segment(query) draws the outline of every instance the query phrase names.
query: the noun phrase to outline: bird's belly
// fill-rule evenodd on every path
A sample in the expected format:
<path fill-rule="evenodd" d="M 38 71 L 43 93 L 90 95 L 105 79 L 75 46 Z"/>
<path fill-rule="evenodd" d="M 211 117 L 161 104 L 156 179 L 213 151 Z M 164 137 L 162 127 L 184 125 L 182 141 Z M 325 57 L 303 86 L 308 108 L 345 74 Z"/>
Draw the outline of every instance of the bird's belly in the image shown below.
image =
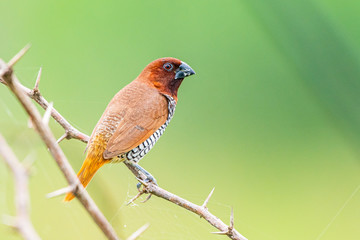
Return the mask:
<path fill-rule="evenodd" d="M 130 160 L 136 162 L 140 161 L 140 159 L 144 157 L 152 148 L 164 132 L 167 126 L 166 122 L 165 124 L 164 124 L 146 140 L 142 143 L 125 154 L 123 155 L 124 159 Z"/>

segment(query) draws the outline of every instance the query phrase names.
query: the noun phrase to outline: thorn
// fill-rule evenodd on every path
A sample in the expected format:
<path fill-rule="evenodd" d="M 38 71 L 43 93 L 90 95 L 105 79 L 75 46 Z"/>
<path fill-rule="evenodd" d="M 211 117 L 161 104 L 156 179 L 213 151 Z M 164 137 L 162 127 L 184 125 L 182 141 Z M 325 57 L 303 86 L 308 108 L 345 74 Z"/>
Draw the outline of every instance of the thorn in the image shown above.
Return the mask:
<path fill-rule="evenodd" d="M 39 85 L 42 72 L 42 67 L 39 68 L 41 69 L 39 69 L 35 84 L 33 91 L 35 92 L 39 92 Z"/>
<path fill-rule="evenodd" d="M 141 227 L 130 236 L 126 239 L 129 240 L 136 240 L 141 234 L 145 232 L 150 225 L 151 224 L 147 223 Z"/>
<path fill-rule="evenodd" d="M 63 140 L 66 138 L 67 138 L 68 135 L 66 131 L 57 141 L 58 144 Z"/>
<path fill-rule="evenodd" d="M 126 204 L 127 206 L 132 203 L 137 199 L 143 194 L 144 194 L 144 192 L 140 192 L 134 197 Z"/>
<path fill-rule="evenodd" d="M 148 183 L 147 183 L 141 179 L 140 178 L 136 178 L 140 183 L 146 187 L 148 186 Z"/>
<path fill-rule="evenodd" d="M 203 207 L 207 209 L 207 204 L 209 201 L 215 189 L 215 187 L 214 187 L 204 202 L 202 206 Z"/>
<path fill-rule="evenodd" d="M 46 197 L 49 198 L 53 198 L 61 195 L 66 194 L 70 192 L 74 192 L 76 188 L 76 186 L 74 185 L 70 185 L 66 187 L 47 194 Z"/>
<path fill-rule="evenodd" d="M 31 44 L 27 44 L 24 48 L 19 51 L 8 63 L 8 67 L 11 68 L 22 58 L 29 49 L 31 46 Z"/>
<path fill-rule="evenodd" d="M 231 207 L 231 211 L 230 220 L 229 232 L 231 232 L 234 228 L 234 214 L 233 207 Z"/>
<path fill-rule="evenodd" d="M 42 121 L 45 125 L 48 125 L 51 115 L 51 112 L 53 108 L 53 102 L 50 102 L 44 114 Z"/>
<path fill-rule="evenodd" d="M 212 234 L 221 235 L 226 235 L 229 233 L 227 232 L 211 232 Z"/>
<path fill-rule="evenodd" d="M 231 209 L 230 222 L 230 224 L 228 228 L 228 231 L 224 232 L 226 231 L 218 232 L 212 232 L 212 234 L 223 235 L 231 235 L 234 228 L 234 219 L 233 206 Z"/>

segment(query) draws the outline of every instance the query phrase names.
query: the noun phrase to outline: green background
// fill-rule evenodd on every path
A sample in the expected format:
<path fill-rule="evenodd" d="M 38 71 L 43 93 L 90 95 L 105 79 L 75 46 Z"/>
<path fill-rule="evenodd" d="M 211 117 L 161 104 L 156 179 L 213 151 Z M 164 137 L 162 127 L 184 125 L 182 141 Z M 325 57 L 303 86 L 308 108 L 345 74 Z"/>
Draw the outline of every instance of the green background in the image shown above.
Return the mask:
<path fill-rule="evenodd" d="M 217 187 L 209 204 L 210 210 L 228 224 L 231 207 L 234 207 L 235 225 L 238 231 L 251 240 L 330 240 L 335 239 L 354 240 L 360 238 L 360 193 L 356 191 L 360 183 L 360 30 L 360 1 L 265 0 L 213 1 L 89 1 L 1 0 L 0 5 L 1 12 L 0 31 L 0 58 L 7 61 L 29 42 L 33 45 L 30 51 L 15 67 L 16 74 L 25 86 L 33 87 L 39 66 L 43 66 L 43 75 L 40 86 L 41 93 L 75 126 L 89 135 L 112 96 L 137 76 L 148 63 L 155 59 L 166 56 L 176 57 L 188 63 L 198 73 L 184 81 L 179 91 L 179 100 L 175 116 L 164 135 L 153 150 L 141 161 L 141 165 L 156 177 L 160 186 L 197 204 L 201 204 L 212 188 Z M 36 133 L 27 127 L 28 118 L 19 104 L 5 86 L 0 86 L 0 130 L 20 159 L 34 160 L 31 179 L 31 218 L 42 239 L 104 239 L 103 235 L 76 200 L 64 205 L 62 198 L 46 199 L 44 195 L 67 185 L 64 178 Z M 150 227 L 140 239 L 223 239 L 227 237 L 211 235 L 216 229 L 195 215 L 154 196 L 146 205 L 139 202 L 131 206 L 124 205 L 136 192 L 136 180 L 124 164 L 111 164 L 102 168 L 88 187 L 88 191 L 121 237 L 125 238 L 145 223 L 150 223 Z M 0 163 L 0 215 L 14 215 L 12 177 L 5 165 Z M 75 140 L 61 142 L 61 146 L 76 172 L 80 167 L 84 158 L 84 144 Z M 0 239 L 20 239 L 7 227 L 0 224 Z M 50 125 L 56 137 L 60 137 L 64 132 L 52 119 Z"/>

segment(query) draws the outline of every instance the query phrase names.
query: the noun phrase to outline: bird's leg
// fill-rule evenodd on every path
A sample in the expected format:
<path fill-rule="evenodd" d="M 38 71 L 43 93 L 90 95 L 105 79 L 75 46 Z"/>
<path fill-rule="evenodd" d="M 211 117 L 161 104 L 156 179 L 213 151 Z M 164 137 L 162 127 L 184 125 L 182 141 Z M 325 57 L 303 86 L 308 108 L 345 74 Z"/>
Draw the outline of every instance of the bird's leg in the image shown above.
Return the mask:
<path fill-rule="evenodd" d="M 146 179 L 144 179 L 145 184 L 146 183 L 151 182 L 155 184 L 156 185 L 158 185 L 156 180 L 151 174 L 138 164 L 135 162 L 127 160 L 126 163 L 127 164 L 131 165 L 133 167 L 138 171 L 142 173 L 146 176 Z M 138 183 L 138 189 L 140 188 L 142 184 L 140 183 Z"/>
<path fill-rule="evenodd" d="M 139 171 L 143 173 L 146 177 L 145 181 L 146 183 L 148 182 L 152 182 L 156 185 L 158 185 L 156 180 L 151 174 L 138 164 L 136 163 L 135 162 L 133 166 Z M 140 182 L 139 184 L 141 185 Z"/>
<path fill-rule="evenodd" d="M 139 194 L 133 199 L 128 203 L 130 203 L 132 202 L 142 194 L 146 192 L 145 187 L 146 189 L 147 183 L 151 182 L 155 184 L 156 185 L 158 185 L 156 179 L 147 171 L 138 164 L 135 162 L 127 160 L 125 160 L 125 164 L 129 167 L 129 165 L 136 169 L 139 172 L 143 173 L 146 177 L 147 178 L 143 181 L 142 179 L 138 178 L 136 178 L 140 181 L 137 185 L 137 188 L 139 192 Z M 147 201 L 151 198 L 152 194 L 148 194 L 150 195 L 143 201 L 143 203 Z M 144 189 L 142 190 L 140 190 L 142 184 L 143 186 L 144 184 Z M 131 170 L 134 172 L 131 168 L 130 170 Z"/>

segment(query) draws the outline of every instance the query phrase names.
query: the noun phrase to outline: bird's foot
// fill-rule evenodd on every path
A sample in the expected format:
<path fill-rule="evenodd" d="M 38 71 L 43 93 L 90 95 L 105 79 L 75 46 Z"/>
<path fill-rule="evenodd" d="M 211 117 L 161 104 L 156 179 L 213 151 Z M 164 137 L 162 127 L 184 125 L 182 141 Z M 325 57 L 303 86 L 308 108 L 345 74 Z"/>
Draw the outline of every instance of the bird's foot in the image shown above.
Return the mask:
<path fill-rule="evenodd" d="M 142 185 L 146 187 L 149 184 L 147 183 L 152 183 L 156 185 L 157 187 L 158 185 L 156 180 L 152 175 L 148 175 L 150 176 L 147 176 L 145 180 L 142 180 L 138 178 L 139 183 L 137 183 L 137 188 L 139 191 Z"/>
<path fill-rule="evenodd" d="M 146 202 L 150 199 L 152 195 L 148 190 L 147 188 L 149 184 L 149 183 L 156 184 L 154 185 L 158 186 L 156 179 L 147 171 L 139 165 L 137 163 L 131 162 L 130 164 L 134 167 L 145 176 L 145 179 L 142 179 L 138 178 L 136 179 L 140 182 L 137 184 L 137 188 L 139 192 L 133 199 L 131 199 L 127 205 L 131 203 L 141 196 L 141 195 L 145 193 L 149 193 L 149 194 L 145 200 L 141 202 L 144 203 Z M 140 187 L 143 186 L 143 188 Z"/>
<path fill-rule="evenodd" d="M 141 185 L 147 186 L 146 185 L 146 184 L 151 182 L 152 183 L 156 185 L 158 185 L 156 179 L 147 171 L 146 170 L 136 163 L 132 166 L 135 166 L 137 170 L 144 174 L 146 178 L 144 179 L 146 180 L 141 181 L 137 184 L 137 188 L 140 189 Z"/>
<path fill-rule="evenodd" d="M 135 178 L 140 182 L 137 184 L 138 194 L 131 199 L 127 204 L 128 205 L 132 203 L 142 195 L 148 193 L 149 193 L 148 189 L 147 189 L 149 181 L 150 182 L 152 182 L 157 185 L 156 180 L 153 178 L 152 180 L 148 180 L 148 178 L 143 181 L 143 180 L 139 178 Z M 152 194 L 150 193 L 142 203 L 144 203 L 148 201 L 151 198 Z M 142 190 L 141 187 L 141 186 L 143 186 Z"/>
<path fill-rule="evenodd" d="M 144 173 L 147 176 L 145 180 L 138 179 L 139 183 L 137 184 L 137 188 L 139 192 L 139 193 L 144 192 L 144 193 L 148 193 L 147 189 L 148 183 L 152 183 L 158 186 L 156 179 L 150 174 L 147 171 L 148 175 Z M 152 194 L 150 193 L 142 203 L 144 203 L 148 201 L 151 198 Z M 141 186 L 143 186 L 143 189 L 141 189 Z"/>

